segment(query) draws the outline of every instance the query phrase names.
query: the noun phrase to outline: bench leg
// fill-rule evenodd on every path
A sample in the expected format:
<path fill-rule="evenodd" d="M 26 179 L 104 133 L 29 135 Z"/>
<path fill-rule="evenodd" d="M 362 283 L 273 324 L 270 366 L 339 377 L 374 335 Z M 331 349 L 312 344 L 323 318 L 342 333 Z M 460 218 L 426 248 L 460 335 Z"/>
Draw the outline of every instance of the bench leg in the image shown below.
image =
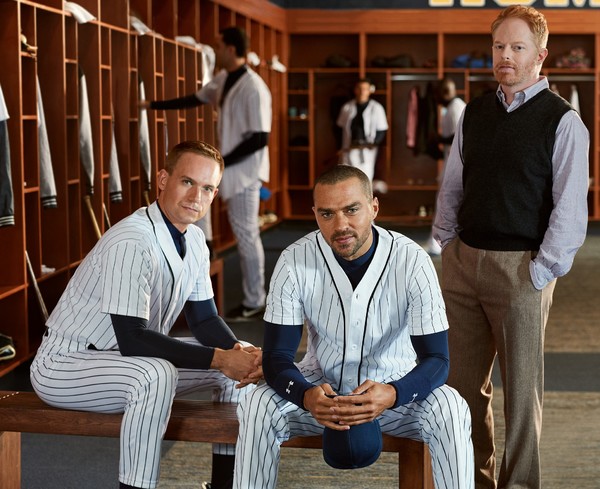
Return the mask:
<path fill-rule="evenodd" d="M 15 432 L 0 432 L 0 487 L 3 489 L 21 489 L 21 433 Z"/>
<path fill-rule="evenodd" d="M 411 444 L 410 448 L 403 451 L 399 455 L 399 489 L 434 489 L 431 461 L 429 450 L 427 445 L 422 443 Z"/>

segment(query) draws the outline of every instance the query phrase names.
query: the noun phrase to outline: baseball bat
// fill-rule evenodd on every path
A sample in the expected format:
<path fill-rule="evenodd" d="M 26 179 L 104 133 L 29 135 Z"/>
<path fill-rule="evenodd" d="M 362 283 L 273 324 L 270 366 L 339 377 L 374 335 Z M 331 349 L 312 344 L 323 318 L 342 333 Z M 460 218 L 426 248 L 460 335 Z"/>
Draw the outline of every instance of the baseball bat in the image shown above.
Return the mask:
<path fill-rule="evenodd" d="M 100 239 L 102 234 L 92 207 L 91 199 L 90 195 L 85 195 L 84 198 L 85 203 L 90 215 L 94 229 L 97 239 Z"/>
<path fill-rule="evenodd" d="M 143 192 L 143 196 L 147 206 L 150 206 L 149 194 L 148 190 L 144 190 Z"/>
<path fill-rule="evenodd" d="M 41 311 L 45 323 L 47 320 L 49 315 L 42 295 L 38 285 L 36 277 L 31 264 L 29 256 L 27 251 L 25 249 L 25 254 L 27 266 L 31 282 L 35 292 Z"/>
<path fill-rule="evenodd" d="M 111 226 L 110 218 L 109 217 L 105 203 L 103 202 L 102 206 L 103 210 L 104 219 L 105 219 L 107 227 L 110 228 Z"/>

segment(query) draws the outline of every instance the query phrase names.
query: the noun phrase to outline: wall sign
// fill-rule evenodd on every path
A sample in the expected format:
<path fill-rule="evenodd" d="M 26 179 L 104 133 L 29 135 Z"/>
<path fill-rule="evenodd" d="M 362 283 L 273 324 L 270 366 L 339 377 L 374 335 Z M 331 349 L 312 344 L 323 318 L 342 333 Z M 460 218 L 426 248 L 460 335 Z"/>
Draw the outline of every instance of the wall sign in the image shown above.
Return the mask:
<path fill-rule="evenodd" d="M 285 8 L 304 9 L 385 9 L 389 8 L 398 9 L 458 8 L 467 8 L 471 9 L 478 8 L 504 8 L 510 5 L 517 4 L 535 7 L 539 9 L 548 8 L 582 9 L 595 8 L 600 8 L 600 0 L 481 0 L 269 0 L 273 3 Z"/>

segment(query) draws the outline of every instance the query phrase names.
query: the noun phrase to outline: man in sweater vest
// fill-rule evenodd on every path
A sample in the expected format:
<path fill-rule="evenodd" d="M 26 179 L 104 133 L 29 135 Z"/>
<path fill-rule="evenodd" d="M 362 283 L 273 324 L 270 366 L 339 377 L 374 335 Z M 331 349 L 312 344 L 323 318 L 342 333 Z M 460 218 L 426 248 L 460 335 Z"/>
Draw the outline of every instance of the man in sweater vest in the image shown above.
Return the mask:
<path fill-rule="evenodd" d="M 450 371 L 448 381 L 468 402 L 472 414 L 476 488 L 542 488 L 539 445 L 541 435 L 544 367 L 544 334 L 556 279 L 569 271 L 575 255 L 585 238 L 588 215 L 587 207 L 589 134 L 577 112 L 564 100 L 549 90 L 548 79 L 539 74 L 547 54 L 548 27 L 544 16 L 532 7 L 511 6 L 501 12 L 491 25 L 493 44 L 493 70 L 500 87 L 494 92 L 474 99 L 467 105 L 456 131 L 438 198 L 433 234 L 442 246 L 442 287 L 449 321 Z M 493 423 L 491 371 L 497 356 L 499 362 L 505 399 L 506 443 L 497 482 Z"/>

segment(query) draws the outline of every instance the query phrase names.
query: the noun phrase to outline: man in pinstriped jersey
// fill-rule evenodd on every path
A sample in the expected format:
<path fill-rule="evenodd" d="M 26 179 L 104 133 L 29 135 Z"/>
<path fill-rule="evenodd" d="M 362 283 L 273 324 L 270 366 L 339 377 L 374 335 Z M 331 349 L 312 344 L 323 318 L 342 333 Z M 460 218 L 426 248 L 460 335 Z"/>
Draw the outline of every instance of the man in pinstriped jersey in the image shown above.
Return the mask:
<path fill-rule="evenodd" d="M 240 429 L 236 450 L 235 489 L 276 488 L 280 445 L 292 437 L 322 434 L 325 428 L 343 431 L 377 419 L 383 433 L 425 441 L 431 452 L 436 488 L 468 489 L 474 487 L 473 450 L 470 435 L 470 415 L 466 403 L 454 389 L 444 385 L 448 371 L 447 318 L 435 270 L 426 252 L 405 236 L 373 225 L 379 206 L 368 177 L 358 168 L 339 165 L 319 177 L 314 188 L 314 211 L 319 228 L 291 245 L 282 253 L 273 273 L 266 306 L 263 367 L 267 383 L 250 393 L 238 406 Z M 293 363 L 305 323 L 308 332 L 307 352 L 300 364 Z"/>
<path fill-rule="evenodd" d="M 174 396 L 199 390 L 211 390 L 215 401 L 237 402 L 262 376 L 260 350 L 240 342 L 217 313 L 209 273 L 210 266 L 209 253 L 201 229 L 191 225 L 206 213 L 217 192 L 223 169 L 223 159 L 214 147 L 198 141 L 187 141 L 174 146 L 158 176 L 159 198 L 151 205 L 138 210 L 109 229 L 81 263 L 47 322 L 47 331 L 31 367 L 31 385 L 42 400 L 59 408 L 108 413 L 124 413 L 121 431 L 119 477 L 121 489 L 155 488 L 158 484 L 161 443 L 169 418 Z M 233 446 L 214 445 L 212 488 L 231 488 L 233 473 Z M 183 310 L 193 337 L 176 338 L 169 336 L 169 331 Z"/>

